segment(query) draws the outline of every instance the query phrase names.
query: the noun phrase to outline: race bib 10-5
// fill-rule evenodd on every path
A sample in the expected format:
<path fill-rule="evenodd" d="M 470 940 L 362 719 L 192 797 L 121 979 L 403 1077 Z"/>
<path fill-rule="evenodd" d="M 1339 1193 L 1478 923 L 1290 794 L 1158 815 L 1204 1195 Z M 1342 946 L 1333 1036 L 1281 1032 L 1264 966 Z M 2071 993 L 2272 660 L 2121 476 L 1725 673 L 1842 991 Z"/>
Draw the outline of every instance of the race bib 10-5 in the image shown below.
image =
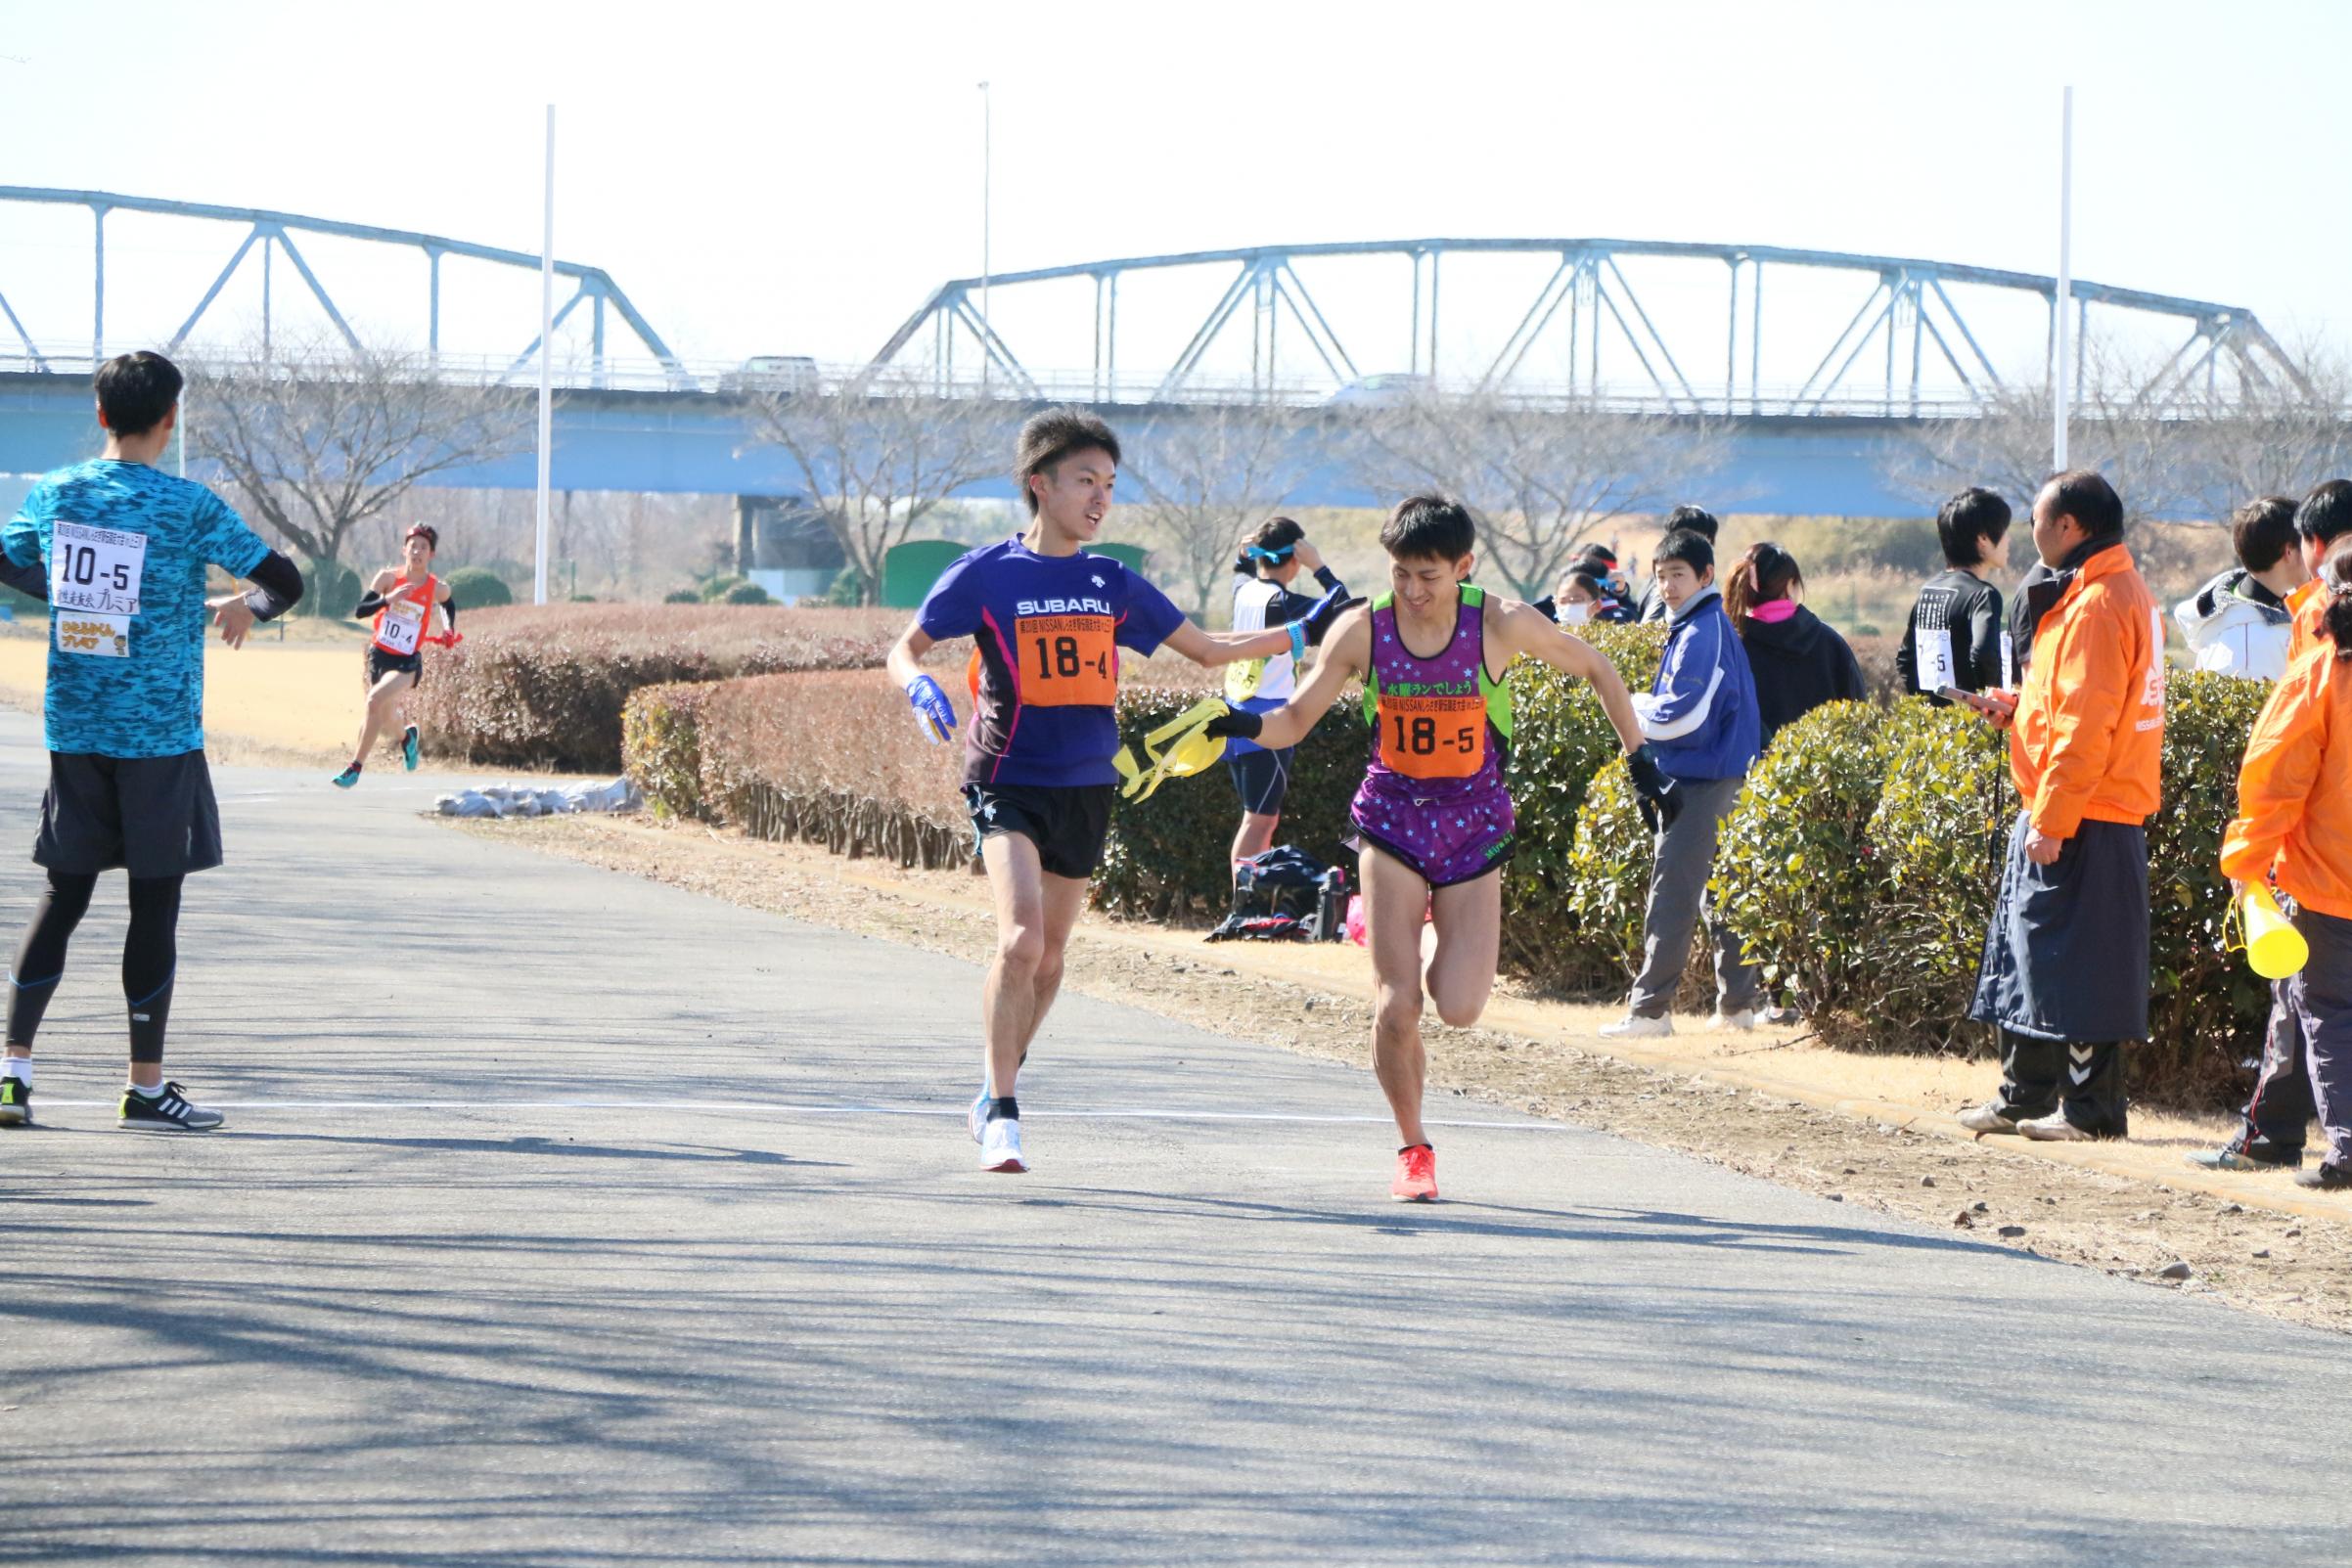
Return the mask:
<path fill-rule="evenodd" d="M 51 604 L 59 610 L 85 611 L 104 616 L 134 617 L 140 612 L 141 588 L 148 539 L 142 534 L 61 520 L 54 524 L 49 578 Z"/>

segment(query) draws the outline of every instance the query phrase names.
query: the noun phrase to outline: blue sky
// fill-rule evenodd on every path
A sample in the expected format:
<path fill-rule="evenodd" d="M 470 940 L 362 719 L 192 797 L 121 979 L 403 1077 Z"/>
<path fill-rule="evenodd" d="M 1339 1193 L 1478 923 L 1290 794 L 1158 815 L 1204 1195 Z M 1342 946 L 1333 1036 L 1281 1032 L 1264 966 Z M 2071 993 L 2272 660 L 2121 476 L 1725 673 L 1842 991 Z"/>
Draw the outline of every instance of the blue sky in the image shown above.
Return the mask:
<path fill-rule="evenodd" d="M 716 360 L 768 351 L 861 359 L 942 279 L 979 267 L 978 79 L 995 84 L 995 263 L 999 270 L 1225 245 L 1432 235 L 1598 235 L 1757 243 L 1918 255 L 2043 272 L 2055 266 L 2057 90 L 2078 88 L 2076 273 L 2089 279 L 2248 305 L 2284 336 L 2346 340 L 2347 133 L 2339 86 L 2352 8 L 2319 4 L 1094 5 L 1037 23 L 1037 8 L 996 6 L 264 4 L 59 6 L 52 0 L 0 0 L 0 183 L 86 188 L 289 209 L 536 249 L 543 105 L 561 106 L 559 253 L 606 266 L 683 353 Z M 0 289 L 42 338 L 87 340 L 87 218 L 0 207 Z M 110 224 L 114 320 L 173 326 L 235 242 L 227 231 Z M 422 263 L 327 248 L 314 256 L 378 334 L 422 336 Z M 486 351 L 520 348 L 535 327 L 535 279 L 452 281 L 450 340 Z M 1369 370 L 1403 352 L 1394 279 L 1309 279 L 1356 318 Z M 1042 301 L 1024 327 L 1033 362 L 1082 361 L 1085 312 Z M 1127 303 L 1137 335 L 1188 331 L 1199 303 L 1181 291 Z M 1464 275 L 1459 297 L 1502 311 L 1532 284 Z"/>

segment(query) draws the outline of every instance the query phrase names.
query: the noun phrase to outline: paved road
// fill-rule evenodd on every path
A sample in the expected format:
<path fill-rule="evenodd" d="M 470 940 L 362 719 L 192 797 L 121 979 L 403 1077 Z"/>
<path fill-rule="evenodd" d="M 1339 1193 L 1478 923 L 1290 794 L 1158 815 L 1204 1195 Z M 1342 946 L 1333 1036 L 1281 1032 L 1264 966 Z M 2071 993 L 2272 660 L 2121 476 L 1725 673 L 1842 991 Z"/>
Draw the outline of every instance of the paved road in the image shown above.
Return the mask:
<path fill-rule="evenodd" d="M 43 1041 L 45 1129 L 0 1136 L 0 1561 L 242 1564 L 2166 1563 L 2345 1561 L 2352 1518 L 2337 1460 L 2351 1432 L 2344 1342 L 1878 1218 L 1599 1135 L 1499 1118 L 1440 1133 L 1447 1204 L 1407 1210 L 1384 1199 L 1388 1142 L 1368 1078 L 1096 1003 L 1065 1003 L 1024 1086 L 1037 1175 L 981 1175 L 959 1120 L 973 1069 L 972 968 L 452 833 L 413 816 L 430 784 L 374 779 L 349 798 L 308 776 L 241 770 L 220 777 L 233 864 L 191 886 L 175 1023 L 175 1074 L 233 1110 L 232 1130 L 201 1141 L 117 1134 L 102 1101 L 116 1081 L 118 883 L 105 886 Z M 27 841 L 41 762 L 32 728 L 0 717 L 0 843 Z M 29 904 L 32 872 L 0 867 L 0 908 Z"/>

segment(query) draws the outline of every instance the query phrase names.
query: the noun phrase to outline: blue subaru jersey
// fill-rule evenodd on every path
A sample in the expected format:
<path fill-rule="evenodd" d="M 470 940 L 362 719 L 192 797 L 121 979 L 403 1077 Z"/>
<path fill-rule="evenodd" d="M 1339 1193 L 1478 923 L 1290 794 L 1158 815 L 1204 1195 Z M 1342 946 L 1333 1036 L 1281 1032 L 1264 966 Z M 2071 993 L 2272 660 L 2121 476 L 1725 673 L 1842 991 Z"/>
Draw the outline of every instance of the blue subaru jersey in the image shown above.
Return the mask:
<path fill-rule="evenodd" d="M 934 585 L 919 613 L 919 625 L 931 639 L 974 638 L 973 715 L 966 730 L 965 783 L 1065 786 L 1115 784 L 1117 650 L 1150 654 L 1184 622 L 1185 616 L 1160 591 L 1113 558 L 1085 554 L 1054 558 L 1029 551 L 1018 537 L 972 551 L 950 565 Z"/>
<path fill-rule="evenodd" d="M 0 535 L 0 547 L 17 565 L 49 564 L 51 629 L 45 707 L 46 743 L 52 751 L 139 759 L 201 750 L 207 563 L 246 577 L 269 555 L 269 547 L 209 488 L 136 463 L 97 458 L 42 477 Z"/>

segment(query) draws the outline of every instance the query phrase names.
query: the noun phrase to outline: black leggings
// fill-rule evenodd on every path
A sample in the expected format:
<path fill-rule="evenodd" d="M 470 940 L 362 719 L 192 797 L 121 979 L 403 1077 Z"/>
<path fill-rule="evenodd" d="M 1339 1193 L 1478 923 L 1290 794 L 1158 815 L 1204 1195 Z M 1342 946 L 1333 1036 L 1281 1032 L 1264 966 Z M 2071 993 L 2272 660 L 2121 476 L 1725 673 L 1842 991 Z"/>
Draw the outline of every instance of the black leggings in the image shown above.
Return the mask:
<path fill-rule="evenodd" d="M 129 1017 L 131 1059 L 134 1063 L 160 1063 L 176 967 L 176 932 L 183 877 L 175 876 L 128 880 L 130 917 L 122 957 L 121 977 Z M 89 907 L 97 876 L 50 871 L 47 887 L 19 951 L 13 970 L 6 1010 L 6 1044 L 30 1048 L 47 1007 L 63 975 L 68 940 Z"/>

